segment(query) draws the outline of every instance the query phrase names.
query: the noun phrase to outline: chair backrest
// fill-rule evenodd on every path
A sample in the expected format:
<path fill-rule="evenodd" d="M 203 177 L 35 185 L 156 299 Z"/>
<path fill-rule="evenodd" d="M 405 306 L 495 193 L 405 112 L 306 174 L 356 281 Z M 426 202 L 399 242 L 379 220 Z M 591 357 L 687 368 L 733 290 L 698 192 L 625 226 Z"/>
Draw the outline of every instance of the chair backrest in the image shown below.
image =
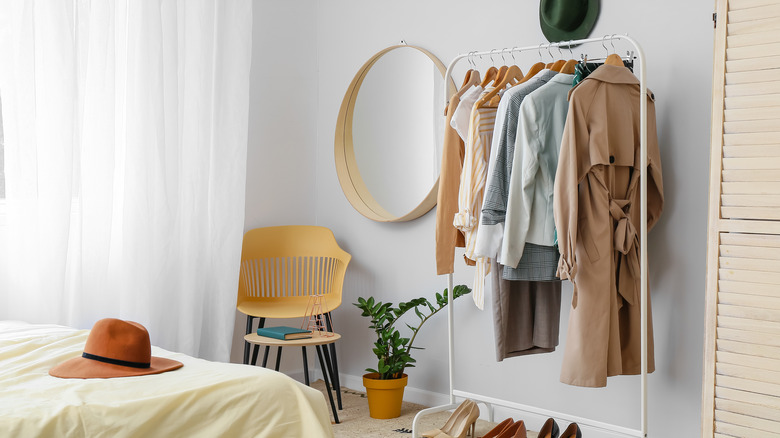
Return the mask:
<path fill-rule="evenodd" d="M 324 294 L 324 312 L 329 312 L 341 304 L 343 281 L 351 256 L 339 247 L 331 230 L 317 226 L 278 226 L 253 229 L 244 234 L 242 250 L 237 307 L 239 311 L 248 315 L 271 318 L 292 318 L 305 316 L 311 295 Z"/>

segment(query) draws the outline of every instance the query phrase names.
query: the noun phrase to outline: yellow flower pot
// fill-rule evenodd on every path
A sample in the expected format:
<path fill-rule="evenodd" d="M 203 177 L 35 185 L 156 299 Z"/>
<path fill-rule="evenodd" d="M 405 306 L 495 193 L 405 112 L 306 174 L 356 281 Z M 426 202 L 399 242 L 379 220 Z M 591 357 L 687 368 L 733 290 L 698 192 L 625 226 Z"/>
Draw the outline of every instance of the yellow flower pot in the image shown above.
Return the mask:
<path fill-rule="evenodd" d="M 403 397 L 404 389 L 408 381 L 408 376 L 404 373 L 400 379 L 389 379 L 383 380 L 379 379 L 379 374 L 375 373 L 368 373 L 363 376 L 363 385 L 365 386 L 368 400 L 370 417 L 378 419 L 385 419 L 396 418 L 400 416 L 401 408 Z"/>

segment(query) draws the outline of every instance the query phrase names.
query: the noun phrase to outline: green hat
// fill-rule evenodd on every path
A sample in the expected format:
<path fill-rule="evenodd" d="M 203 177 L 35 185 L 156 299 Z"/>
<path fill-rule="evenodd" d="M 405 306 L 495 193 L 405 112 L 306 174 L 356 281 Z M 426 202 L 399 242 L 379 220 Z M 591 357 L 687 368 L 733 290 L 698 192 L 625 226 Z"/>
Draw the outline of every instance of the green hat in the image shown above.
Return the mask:
<path fill-rule="evenodd" d="M 541 30 L 549 42 L 556 42 L 586 38 L 593 28 L 599 13 L 599 0 L 541 0 L 539 10 Z"/>

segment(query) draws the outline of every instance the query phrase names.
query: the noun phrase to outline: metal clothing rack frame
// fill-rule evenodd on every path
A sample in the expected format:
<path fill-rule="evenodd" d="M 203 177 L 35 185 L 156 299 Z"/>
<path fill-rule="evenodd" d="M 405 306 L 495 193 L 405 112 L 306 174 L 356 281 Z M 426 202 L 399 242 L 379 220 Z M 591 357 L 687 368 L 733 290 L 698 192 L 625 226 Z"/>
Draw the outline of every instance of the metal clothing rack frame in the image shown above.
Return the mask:
<path fill-rule="evenodd" d="M 647 88 L 645 55 L 637 41 L 627 35 L 613 34 L 598 38 L 574 40 L 508 49 L 473 52 L 458 55 L 450 63 L 445 74 L 444 89 L 444 97 L 449 100 L 449 95 L 446 88 L 454 67 L 459 61 L 474 56 L 490 56 L 494 54 L 521 52 L 553 48 L 570 47 L 574 45 L 619 40 L 625 40 L 634 46 L 636 55 L 639 60 L 640 98 L 640 190 L 641 211 L 640 216 L 640 262 L 641 350 L 641 428 L 637 430 L 521 404 L 457 390 L 454 387 L 454 319 L 452 298 L 453 282 L 453 273 L 448 274 L 448 305 L 449 389 L 450 404 L 423 409 L 414 417 L 412 428 L 412 438 L 417 437 L 417 427 L 419 419 L 427 415 L 456 408 L 455 397 L 470 398 L 486 405 L 490 420 L 493 420 L 493 405 L 574 422 L 582 425 L 631 437 L 646 438 L 648 421 L 647 402 L 647 293 L 647 270 L 647 109 Z"/>

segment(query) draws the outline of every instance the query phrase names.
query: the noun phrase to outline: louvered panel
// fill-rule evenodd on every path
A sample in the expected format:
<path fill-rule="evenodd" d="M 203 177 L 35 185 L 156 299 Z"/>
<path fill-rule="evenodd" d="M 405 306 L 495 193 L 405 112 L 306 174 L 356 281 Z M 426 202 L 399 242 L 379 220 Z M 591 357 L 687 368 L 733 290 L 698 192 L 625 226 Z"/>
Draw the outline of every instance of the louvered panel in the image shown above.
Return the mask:
<path fill-rule="evenodd" d="M 729 23 L 727 27 L 729 36 L 742 35 L 761 32 L 774 31 L 780 28 L 780 18 L 775 17 L 774 17 L 739 23 Z"/>
<path fill-rule="evenodd" d="M 726 39 L 730 48 L 737 47 L 741 47 L 753 45 L 759 45 L 780 42 L 780 35 L 775 30 L 777 29 L 772 29 L 771 31 L 767 31 L 730 36 Z"/>
<path fill-rule="evenodd" d="M 720 304 L 717 306 L 719 315 L 732 316 L 742 318 L 769 321 L 780 322 L 780 314 L 777 310 L 749 307 L 744 307 Z"/>
<path fill-rule="evenodd" d="M 780 93 L 780 82 L 777 77 L 771 79 L 771 81 L 763 82 L 755 82 L 736 84 L 727 84 L 725 89 L 727 98 L 732 98 L 748 96 L 764 95 L 768 93 Z M 750 71 L 739 73 L 733 73 L 734 75 L 741 74 L 756 74 L 756 72 L 751 69 Z M 774 70 L 765 70 L 760 73 L 776 71 Z"/>
<path fill-rule="evenodd" d="M 777 0 L 729 0 L 729 11 L 735 11 L 743 9 L 753 8 L 761 6 L 777 4 Z"/>
<path fill-rule="evenodd" d="M 780 119 L 780 106 L 772 106 L 774 107 L 758 108 L 749 108 L 725 110 L 724 113 L 724 121 L 729 122 L 740 121 Z M 780 77 L 780 70 L 771 72 L 779 77 Z M 780 88 L 780 82 L 776 82 L 777 83 Z"/>
<path fill-rule="evenodd" d="M 780 157 L 780 145 L 762 145 L 760 146 L 727 146 L 723 148 L 723 154 L 724 158 L 743 158 L 766 157 Z M 776 173 L 780 176 L 780 171 Z"/>
<path fill-rule="evenodd" d="M 780 182 L 780 170 L 724 170 L 722 173 L 722 180 L 724 183 L 737 182 Z M 733 188 L 737 189 L 740 187 L 735 185 Z M 729 186 L 726 188 L 731 188 L 733 186 Z"/>
<path fill-rule="evenodd" d="M 777 398 L 761 394 L 757 394 L 750 392 L 720 387 L 715 388 L 715 395 L 718 399 L 726 401 L 733 401 L 743 403 L 752 406 L 771 409 L 780 411 L 780 400 Z"/>
<path fill-rule="evenodd" d="M 771 145 L 780 144 L 780 133 L 776 132 L 768 132 L 764 133 L 736 133 L 728 134 L 730 133 L 723 134 L 723 141 L 725 146 L 750 145 Z"/>
<path fill-rule="evenodd" d="M 720 417 L 715 423 L 715 431 L 719 433 L 720 436 L 724 436 L 730 438 L 778 438 L 778 434 L 732 424 L 728 422 L 724 422 Z"/>
<path fill-rule="evenodd" d="M 760 6 L 737 10 L 731 9 L 728 14 L 729 23 L 737 23 L 760 20 L 772 17 L 780 17 L 780 5 L 775 2 Z"/>
<path fill-rule="evenodd" d="M 768 170 L 777 169 L 780 164 L 780 157 L 765 157 L 761 158 L 723 158 L 723 168 L 726 170 Z"/>
<path fill-rule="evenodd" d="M 718 0 L 712 108 L 712 137 L 709 209 L 710 229 L 708 235 L 707 321 L 702 428 L 702 437 L 780 437 L 780 91 L 780 0 Z"/>
<path fill-rule="evenodd" d="M 775 297 L 780 297 L 780 288 L 775 285 L 772 285 L 734 281 L 720 280 L 718 283 L 720 292 L 735 293 L 754 295 L 770 296 Z"/>
<path fill-rule="evenodd" d="M 755 259 L 771 259 L 780 260 L 780 248 L 770 247 L 762 247 L 758 248 L 747 245 L 728 245 L 724 244 L 720 246 L 720 253 L 721 257 L 731 257 Z"/>
<path fill-rule="evenodd" d="M 718 317 L 718 327 L 730 329 L 750 331 L 762 333 L 767 333 L 776 335 L 780 335 L 780 323 L 768 321 L 763 321 L 725 316 L 722 315 Z"/>

